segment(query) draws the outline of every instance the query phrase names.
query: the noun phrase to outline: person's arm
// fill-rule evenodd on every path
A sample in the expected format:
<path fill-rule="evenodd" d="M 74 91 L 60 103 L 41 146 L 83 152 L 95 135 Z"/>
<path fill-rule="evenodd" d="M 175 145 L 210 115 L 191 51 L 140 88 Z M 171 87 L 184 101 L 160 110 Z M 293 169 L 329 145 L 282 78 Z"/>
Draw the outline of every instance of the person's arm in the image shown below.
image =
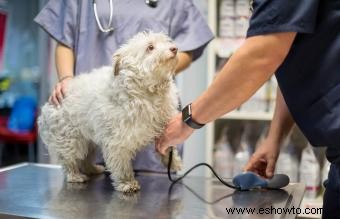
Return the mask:
<path fill-rule="evenodd" d="M 246 39 L 244 43 L 235 53 L 226 64 L 209 87 L 197 100 L 192 103 L 192 117 L 196 122 L 205 124 L 213 120 L 238 107 L 251 96 L 264 84 L 283 62 L 296 36 L 296 32 L 289 32 L 285 33 L 276 33 L 251 37 Z M 179 114 L 169 122 L 161 138 L 157 140 L 156 148 L 160 153 L 164 154 L 166 150 L 169 146 L 181 143 L 192 134 L 193 129 L 188 126 L 181 121 L 181 115 Z"/>
<path fill-rule="evenodd" d="M 273 118 L 270 127 L 267 137 L 261 142 L 259 147 L 245 166 L 244 171 L 250 171 L 255 172 L 260 175 L 264 177 L 271 178 L 273 175 L 275 169 L 275 165 L 280 151 L 280 147 L 294 125 L 294 121 L 290 113 L 283 97 L 280 89 L 278 87 L 277 92 L 276 105 Z"/>
<path fill-rule="evenodd" d="M 176 75 L 180 73 L 182 71 L 189 67 L 192 62 L 192 53 L 190 52 L 179 52 L 178 55 L 178 62 L 176 68 Z"/>
<path fill-rule="evenodd" d="M 192 112 L 194 120 L 204 124 L 214 120 L 238 107 L 256 92 L 273 74 L 282 63 L 289 51 L 295 37 L 296 33 L 278 33 L 274 34 L 270 34 L 252 37 L 248 38 L 240 48 L 230 59 L 207 90 L 195 101 L 192 104 Z"/>
<path fill-rule="evenodd" d="M 55 54 L 55 60 L 58 77 L 58 82 L 55 86 L 49 99 L 49 101 L 56 105 L 56 106 L 60 105 L 62 100 L 65 96 L 65 92 L 67 85 L 68 81 L 73 78 L 74 74 L 74 61 L 75 63 L 74 53 L 72 49 L 60 43 L 58 43 L 56 47 Z"/>
<path fill-rule="evenodd" d="M 58 77 L 59 80 L 63 80 L 61 79 L 68 77 L 73 77 L 74 73 L 74 61 L 75 63 L 74 53 L 72 49 L 62 44 L 58 43 L 56 47 L 55 54 L 55 59 Z"/>
<path fill-rule="evenodd" d="M 295 123 L 291 115 L 284 99 L 281 92 L 280 88 L 278 87 L 277 91 L 276 100 L 276 104 L 274 113 L 273 117 L 268 134 L 267 138 L 270 138 L 276 144 L 281 144 L 288 135 L 294 124 Z"/>

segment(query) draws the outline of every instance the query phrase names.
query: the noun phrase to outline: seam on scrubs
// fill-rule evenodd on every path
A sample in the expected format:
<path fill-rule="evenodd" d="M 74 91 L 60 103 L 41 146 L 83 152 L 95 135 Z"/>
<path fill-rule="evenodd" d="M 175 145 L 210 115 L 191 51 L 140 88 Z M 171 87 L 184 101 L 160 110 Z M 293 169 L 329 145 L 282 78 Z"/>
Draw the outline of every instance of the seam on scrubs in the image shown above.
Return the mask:
<path fill-rule="evenodd" d="M 264 28 L 262 27 L 249 29 L 247 33 L 247 37 L 249 37 L 259 35 L 270 34 L 274 33 L 291 32 L 295 32 L 299 33 L 312 34 L 314 33 L 314 29 L 312 28 L 302 28 L 297 26 L 285 25 L 281 25 L 279 26 L 269 26 Z"/>

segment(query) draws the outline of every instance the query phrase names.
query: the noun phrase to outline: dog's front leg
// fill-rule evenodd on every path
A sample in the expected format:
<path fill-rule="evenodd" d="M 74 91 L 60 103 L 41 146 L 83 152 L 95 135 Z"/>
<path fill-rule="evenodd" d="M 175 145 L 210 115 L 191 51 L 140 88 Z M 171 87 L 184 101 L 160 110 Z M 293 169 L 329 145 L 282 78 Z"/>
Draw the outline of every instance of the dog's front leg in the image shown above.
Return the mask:
<path fill-rule="evenodd" d="M 180 171 L 182 168 L 182 162 L 181 158 L 178 154 L 178 151 L 176 147 L 173 148 L 172 160 L 170 169 L 173 171 Z M 161 161 L 165 167 L 168 167 L 169 160 L 170 148 L 168 148 L 167 152 L 166 150 L 166 155 L 161 155 Z"/>
<path fill-rule="evenodd" d="M 113 180 L 113 184 L 114 188 L 118 191 L 125 192 L 135 192 L 140 190 L 139 182 L 135 180 L 131 161 L 134 155 L 129 151 L 123 148 L 118 148 L 114 150 L 110 149 L 106 149 L 104 148 L 103 152 L 106 165 L 107 169 L 111 172 L 111 179 Z"/>

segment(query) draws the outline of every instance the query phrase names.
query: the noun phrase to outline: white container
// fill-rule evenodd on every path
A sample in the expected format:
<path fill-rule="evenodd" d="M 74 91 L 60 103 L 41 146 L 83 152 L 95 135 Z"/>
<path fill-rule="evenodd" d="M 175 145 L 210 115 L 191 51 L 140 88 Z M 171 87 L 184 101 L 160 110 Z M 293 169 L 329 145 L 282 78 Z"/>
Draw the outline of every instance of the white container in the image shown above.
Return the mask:
<path fill-rule="evenodd" d="M 291 154 L 286 151 L 284 151 L 280 153 L 276 166 L 276 173 L 279 173 L 288 175 L 290 182 L 298 182 L 298 175 L 299 163 L 297 157 L 292 154 Z"/>
<path fill-rule="evenodd" d="M 270 80 L 268 80 L 267 84 L 266 82 L 267 98 L 267 105 L 268 103 L 267 110 L 269 112 L 273 112 L 275 108 L 276 101 L 277 85 L 278 87 L 277 82 L 275 76 L 272 76 Z"/>
<path fill-rule="evenodd" d="M 218 141 L 215 146 L 215 150 L 213 154 L 213 166 L 216 171 L 219 175 L 227 178 L 231 178 L 233 174 L 233 172 L 234 154 L 232 150 L 228 139 L 226 133 L 227 128 L 222 129 L 222 135 L 220 139 Z"/>
<path fill-rule="evenodd" d="M 249 17 L 250 15 L 250 4 L 249 0 L 237 0 L 235 4 L 235 14 L 236 16 L 240 16 Z"/>
<path fill-rule="evenodd" d="M 326 159 L 325 158 L 322 170 L 322 183 L 326 182 L 324 181 L 328 179 L 328 175 L 330 168 L 330 162 Z"/>
<path fill-rule="evenodd" d="M 221 143 L 223 144 L 216 145 L 217 149 L 214 153 L 213 158 L 214 156 L 213 164 L 215 171 L 221 176 L 227 178 L 232 178 L 233 174 L 233 169 L 234 155 L 231 150 L 229 145 L 225 143 Z"/>
<path fill-rule="evenodd" d="M 221 0 L 219 8 L 221 10 L 219 11 L 220 17 L 227 17 L 225 16 L 234 17 L 235 15 L 235 4 L 234 0 Z"/>
<path fill-rule="evenodd" d="M 235 26 L 234 22 L 235 12 L 235 7 L 234 0 L 222 0 L 220 4 L 219 19 L 219 36 L 223 38 L 233 38 L 235 35 Z"/>
<path fill-rule="evenodd" d="M 316 198 L 319 192 L 320 188 L 320 166 L 318 160 L 315 155 L 311 145 L 309 143 L 308 146 L 303 150 L 301 159 L 300 168 L 300 182 L 302 182 L 306 184 L 305 198 L 312 199 Z"/>
<path fill-rule="evenodd" d="M 235 155 L 234 161 L 233 172 L 233 176 L 235 176 L 243 172 L 243 169 L 249 160 L 250 158 L 249 146 L 248 142 L 246 138 L 247 133 L 245 132 L 244 131 L 241 139 L 240 146 L 240 147 Z"/>
<path fill-rule="evenodd" d="M 245 17 L 237 17 L 234 22 L 235 36 L 235 37 L 239 37 L 244 38 L 246 37 L 247 31 L 249 27 L 249 19 Z"/>
<path fill-rule="evenodd" d="M 234 38 L 235 36 L 235 25 L 234 18 L 232 17 L 225 17 L 221 19 L 220 18 L 219 29 L 219 36 L 223 38 Z"/>

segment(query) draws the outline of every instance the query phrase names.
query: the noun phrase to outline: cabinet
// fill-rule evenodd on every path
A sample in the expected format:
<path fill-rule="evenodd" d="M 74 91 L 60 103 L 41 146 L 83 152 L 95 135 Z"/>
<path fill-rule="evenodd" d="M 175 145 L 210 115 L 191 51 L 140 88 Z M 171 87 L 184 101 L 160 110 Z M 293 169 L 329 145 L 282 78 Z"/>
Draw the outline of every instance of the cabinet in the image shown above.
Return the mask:
<path fill-rule="evenodd" d="M 209 0 L 208 11 L 208 21 L 212 30 L 216 37 L 210 44 L 208 48 L 208 86 L 212 82 L 219 69 L 223 66 L 233 52 L 243 43 L 248 25 L 248 20 L 250 15 L 249 2 L 248 0 L 240 0 L 236 1 L 232 0 Z M 207 126 L 207 146 L 208 162 L 213 163 L 212 159 L 213 155 L 214 145 L 221 130 L 217 130 L 216 123 L 220 124 L 226 120 L 251 121 L 261 121 L 268 124 L 273 115 L 273 112 L 275 100 L 276 82 L 274 78 L 272 78 L 251 98 L 238 109 L 223 116 L 216 122 Z"/>

